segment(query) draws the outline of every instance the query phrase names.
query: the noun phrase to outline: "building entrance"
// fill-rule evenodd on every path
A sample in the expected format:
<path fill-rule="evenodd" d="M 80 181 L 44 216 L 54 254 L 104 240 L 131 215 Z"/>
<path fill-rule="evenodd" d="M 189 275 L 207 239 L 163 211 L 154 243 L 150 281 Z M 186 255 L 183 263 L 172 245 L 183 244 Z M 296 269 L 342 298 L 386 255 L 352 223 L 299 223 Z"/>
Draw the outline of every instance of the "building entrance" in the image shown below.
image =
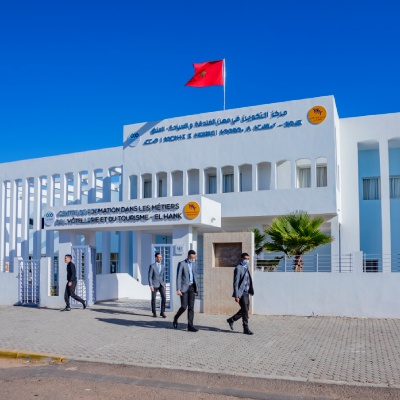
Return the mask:
<path fill-rule="evenodd" d="M 80 297 L 85 300 L 87 305 L 93 305 L 96 300 L 96 249 L 92 246 L 72 246 L 71 252 L 72 260 L 76 267 L 77 283 L 76 290 L 76 294 Z M 81 304 L 72 299 L 71 305 L 76 305 Z"/>
<path fill-rule="evenodd" d="M 166 273 L 166 310 L 170 311 L 172 310 L 171 283 L 171 267 L 172 257 L 173 245 L 169 244 L 152 244 L 152 252 L 151 256 L 153 261 L 155 253 L 160 253 L 162 256 L 162 265 L 164 266 Z M 156 305 L 157 309 L 160 309 L 161 301 L 161 297 L 158 291 Z"/>

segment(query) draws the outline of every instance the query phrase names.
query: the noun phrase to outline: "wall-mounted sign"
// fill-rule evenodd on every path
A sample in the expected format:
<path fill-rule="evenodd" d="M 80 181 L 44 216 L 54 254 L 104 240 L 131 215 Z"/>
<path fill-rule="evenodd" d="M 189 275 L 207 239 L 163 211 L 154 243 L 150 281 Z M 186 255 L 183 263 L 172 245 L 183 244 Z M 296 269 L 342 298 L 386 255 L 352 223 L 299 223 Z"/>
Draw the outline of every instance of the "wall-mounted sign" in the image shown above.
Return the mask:
<path fill-rule="evenodd" d="M 195 219 L 200 213 L 200 205 L 196 202 L 192 201 L 188 203 L 187 203 L 184 208 L 184 214 L 186 218 L 191 219 Z"/>
<path fill-rule="evenodd" d="M 56 219 L 56 216 L 54 212 L 53 211 L 49 211 L 45 213 L 44 218 L 44 224 L 49 227 L 53 225 Z"/>
<path fill-rule="evenodd" d="M 178 244 L 176 245 L 175 246 L 175 255 L 183 255 L 184 251 L 184 245 L 182 244 Z"/>
<path fill-rule="evenodd" d="M 310 109 L 307 116 L 310 123 L 316 125 L 322 123 L 325 119 L 327 115 L 327 112 L 325 108 L 321 106 L 314 106 L 314 107 Z"/>

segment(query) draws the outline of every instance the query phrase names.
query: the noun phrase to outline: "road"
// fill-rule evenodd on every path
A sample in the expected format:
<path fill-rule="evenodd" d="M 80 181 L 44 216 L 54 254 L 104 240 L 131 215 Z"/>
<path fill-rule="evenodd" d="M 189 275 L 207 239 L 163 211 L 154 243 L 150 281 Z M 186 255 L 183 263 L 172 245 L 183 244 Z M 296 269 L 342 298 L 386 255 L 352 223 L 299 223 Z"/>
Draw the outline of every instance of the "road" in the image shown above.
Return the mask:
<path fill-rule="evenodd" d="M 400 388 L 358 386 L 343 384 L 330 384 L 259 378 L 157 368 L 75 361 L 69 361 L 64 363 L 33 362 L 22 360 L 10 360 L 0 359 L 0 399 L 15 400 L 35 399 L 48 400 L 69 398 L 91 400 L 104 400 L 169 399 L 182 400 L 187 398 L 209 400 L 256 399 L 280 400 L 341 399 L 359 400 L 364 399 L 394 400 L 400 398 Z"/>

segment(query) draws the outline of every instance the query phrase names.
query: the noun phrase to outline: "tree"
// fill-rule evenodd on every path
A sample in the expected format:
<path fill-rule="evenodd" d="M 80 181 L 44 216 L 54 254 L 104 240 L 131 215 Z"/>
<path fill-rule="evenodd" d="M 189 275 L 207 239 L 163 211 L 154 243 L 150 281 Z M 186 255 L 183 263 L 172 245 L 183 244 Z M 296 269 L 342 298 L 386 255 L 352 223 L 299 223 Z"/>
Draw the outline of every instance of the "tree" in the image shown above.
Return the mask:
<path fill-rule="evenodd" d="M 307 212 L 299 211 L 294 213 L 277 217 L 272 222 L 269 228 L 264 229 L 264 233 L 270 237 L 270 241 L 264 243 L 263 249 L 272 252 L 283 252 L 286 256 L 290 257 L 294 256 L 293 265 L 294 271 L 298 272 L 302 271 L 303 264 L 302 257 L 304 254 L 322 245 L 329 243 L 333 241 L 333 237 L 325 234 L 320 231 L 320 227 L 325 220 L 321 217 L 312 217 Z"/>
<path fill-rule="evenodd" d="M 254 233 L 254 244 L 255 254 L 258 255 L 263 251 L 263 247 L 265 239 L 265 234 L 264 234 L 257 228 L 253 228 L 249 230 Z"/>

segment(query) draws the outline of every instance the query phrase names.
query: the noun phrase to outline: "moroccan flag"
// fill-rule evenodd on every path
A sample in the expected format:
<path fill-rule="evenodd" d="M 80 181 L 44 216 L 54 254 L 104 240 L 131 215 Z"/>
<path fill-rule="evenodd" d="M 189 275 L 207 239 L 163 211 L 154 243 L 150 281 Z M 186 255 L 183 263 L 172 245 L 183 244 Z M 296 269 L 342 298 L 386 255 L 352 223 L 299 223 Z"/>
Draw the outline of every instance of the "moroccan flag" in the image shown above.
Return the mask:
<path fill-rule="evenodd" d="M 211 61 L 197 64 L 193 64 L 195 70 L 194 75 L 184 86 L 201 87 L 214 86 L 219 85 L 224 86 L 224 60 L 219 60 L 217 61 Z"/>

